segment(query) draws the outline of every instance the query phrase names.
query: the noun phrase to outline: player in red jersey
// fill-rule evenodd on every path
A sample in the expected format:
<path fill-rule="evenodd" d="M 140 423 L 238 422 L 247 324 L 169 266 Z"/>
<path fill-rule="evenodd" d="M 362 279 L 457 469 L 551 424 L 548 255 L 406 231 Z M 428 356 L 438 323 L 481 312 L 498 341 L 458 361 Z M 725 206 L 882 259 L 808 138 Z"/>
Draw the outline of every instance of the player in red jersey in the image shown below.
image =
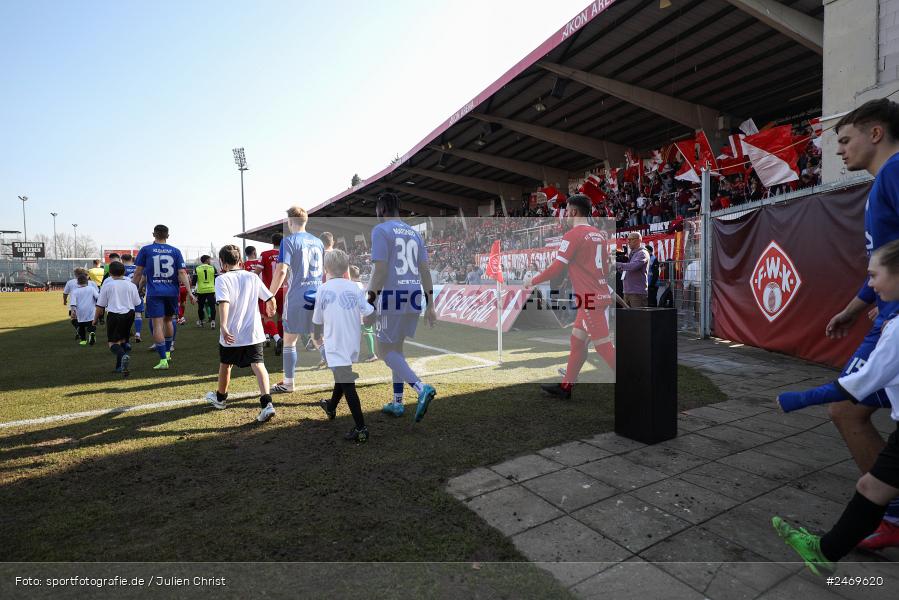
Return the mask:
<path fill-rule="evenodd" d="M 248 246 L 245 251 L 246 255 L 246 259 L 244 262 L 244 269 L 260 275 L 262 268 L 261 260 L 257 256 L 257 249 L 253 246 Z"/>
<path fill-rule="evenodd" d="M 561 384 L 542 384 L 543 390 L 552 395 L 570 399 L 573 386 L 587 357 L 588 340 L 612 370 L 616 367 L 615 349 L 611 340 L 606 310 L 613 302 L 607 279 L 606 266 L 608 262 L 608 236 L 589 224 L 588 217 L 591 211 L 591 200 L 583 194 L 576 194 L 567 199 L 566 220 L 570 228 L 563 236 L 558 254 L 550 266 L 541 273 L 524 281 L 524 288 L 553 279 L 563 274 L 566 268 L 578 303 L 578 310 L 570 339 L 571 349 L 565 375 Z"/>
<path fill-rule="evenodd" d="M 275 341 L 275 355 L 281 355 L 283 346 L 283 339 L 282 308 L 284 304 L 284 285 L 275 294 L 277 314 L 272 317 L 266 316 L 265 304 L 260 301 L 259 307 L 263 318 L 263 327 L 265 334 Z M 261 268 L 260 275 L 265 285 L 270 288 L 279 260 L 279 248 L 283 237 L 281 233 L 276 233 L 272 235 L 271 241 L 273 249 L 262 252 L 259 263 Z"/>

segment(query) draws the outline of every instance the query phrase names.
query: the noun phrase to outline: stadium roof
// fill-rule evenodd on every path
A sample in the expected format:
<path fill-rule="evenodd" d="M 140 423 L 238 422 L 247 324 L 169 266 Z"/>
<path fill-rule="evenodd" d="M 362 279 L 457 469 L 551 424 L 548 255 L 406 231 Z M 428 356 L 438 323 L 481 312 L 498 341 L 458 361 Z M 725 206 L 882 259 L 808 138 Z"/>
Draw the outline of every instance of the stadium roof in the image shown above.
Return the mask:
<path fill-rule="evenodd" d="M 405 213 L 425 216 L 477 214 L 477 207 L 503 196 L 516 209 L 523 194 L 547 182 L 566 190 L 569 174 L 579 176 L 605 159 L 612 167 L 623 164 L 624 149 L 649 150 L 704 129 L 710 138 L 727 133 L 748 117 L 760 124 L 776 119 L 797 119 L 820 114 L 822 101 L 823 7 L 819 0 L 671 0 L 669 8 L 660 8 L 667 0 L 597 0 L 425 137 L 414 148 L 381 171 L 309 210 L 317 216 L 373 216 L 376 195 L 388 189 L 398 193 Z M 247 239 L 266 240 L 282 227 L 282 220 L 247 231 Z"/>

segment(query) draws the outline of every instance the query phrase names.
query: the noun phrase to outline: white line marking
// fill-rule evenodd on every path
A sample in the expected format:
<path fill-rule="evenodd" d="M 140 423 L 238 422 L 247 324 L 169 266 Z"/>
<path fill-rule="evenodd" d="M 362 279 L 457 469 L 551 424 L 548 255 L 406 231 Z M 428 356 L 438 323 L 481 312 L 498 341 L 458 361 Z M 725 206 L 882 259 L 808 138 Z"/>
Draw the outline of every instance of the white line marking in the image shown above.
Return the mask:
<path fill-rule="evenodd" d="M 158 402 L 139 405 L 94 410 L 0 423 L 0 429 L 38 425 L 100 416 L 121 414 L 129 412 L 204 403 L 206 399 L 196 398 Z M 481 364 L 473 366 L 453 368 L 423 373 L 426 377 L 496 366 L 498 363 L 469 354 L 455 353 L 451 351 L 414 342 L 408 341 L 406 343 L 434 351 L 449 356 L 463 356 Z M 295 391 L 307 391 L 331 389 L 334 384 L 310 384 L 295 387 Z M 356 384 L 371 384 L 392 381 L 392 376 L 382 376 L 356 380 Z M 229 399 L 237 400 L 254 397 L 259 394 L 250 392 L 229 394 Z"/>

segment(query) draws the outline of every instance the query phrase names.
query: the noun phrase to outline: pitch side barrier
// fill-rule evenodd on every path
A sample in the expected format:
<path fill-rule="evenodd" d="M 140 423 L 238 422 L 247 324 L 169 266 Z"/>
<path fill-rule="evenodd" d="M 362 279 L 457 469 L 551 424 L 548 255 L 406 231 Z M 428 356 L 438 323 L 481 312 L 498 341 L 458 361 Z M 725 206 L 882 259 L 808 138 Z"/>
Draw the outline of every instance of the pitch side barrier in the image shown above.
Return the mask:
<path fill-rule="evenodd" d="M 351 217 L 290 217 L 284 223 L 277 246 L 254 244 L 266 277 L 275 274 L 282 260 L 289 265 L 288 284 L 280 303 L 284 318 L 286 332 L 298 331 L 301 336 L 332 335 L 331 347 L 347 337 L 334 336 L 336 322 L 359 324 L 363 355 L 372 334 L 379 344 L 403 343 L 403 354 L 415 374 L 425 382 L 509 383 L 560 381 L 568 360 L 573 322 L 590 328 L 592 338 L 608 343 L 614 330 L 613 289 L 615 278 L 615 248 L 614 223 L 604 219 L 588 224 L 551 217 L 503 218 L 486 217 L 474 218 L 407 215 L 389 218 Z M 609 283 L 594 289 L 574 289 L 571 267 L 581 261 L 604 274 Z M 614 382 L 614 371 L 595 353 L 591 351 L 577 382 Z M 363 381 L 384 376 L 384 362 L 355 364 L 351 375 Z M 551 251 L 528 255 L 524 240 Z M 541 274 L 555 262 L 560 264 L 550 280 L 540 281 Z M 574 227 L 581 237 L 592 241 L 583 244 L 567 235 Z M 566 267 L 554 258 L 561 252 L 569 259 Z M 482 269 L 477 256 L 485 252 L 489 259 Z M 522 229 L 530 232 L 526 239 L 518 234 Z M 369 303 L 376 309 L 367 316 Z M 330 342 L 323 340 L 326 355 Z M 525 287 L 536 277 L 539 283 Z"/>

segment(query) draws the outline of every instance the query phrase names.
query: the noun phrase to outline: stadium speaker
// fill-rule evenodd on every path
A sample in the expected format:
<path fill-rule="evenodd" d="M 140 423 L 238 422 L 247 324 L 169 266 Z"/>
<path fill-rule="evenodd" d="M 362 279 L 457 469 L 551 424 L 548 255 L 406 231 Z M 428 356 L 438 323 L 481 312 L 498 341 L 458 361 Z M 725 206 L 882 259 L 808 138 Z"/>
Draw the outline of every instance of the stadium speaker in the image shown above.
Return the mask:
<path fill-rule="evenodd" d="M 562 99 L 565 94 L 565 89 L 570 80 L 557 76 L 554 81 L 552 89 L 550 93 L 551 96 L 558 99 Z"/>
<path fill-rule="evenodd" d="M 617 365 L 615 391 L 615 432 L 619 435 L 647 444 L 653 444 L 675 438 L 677 434 L 677 360 L 676 315 L 674 309 L 658 308 L 619 309 L 616 313 Z"/>

